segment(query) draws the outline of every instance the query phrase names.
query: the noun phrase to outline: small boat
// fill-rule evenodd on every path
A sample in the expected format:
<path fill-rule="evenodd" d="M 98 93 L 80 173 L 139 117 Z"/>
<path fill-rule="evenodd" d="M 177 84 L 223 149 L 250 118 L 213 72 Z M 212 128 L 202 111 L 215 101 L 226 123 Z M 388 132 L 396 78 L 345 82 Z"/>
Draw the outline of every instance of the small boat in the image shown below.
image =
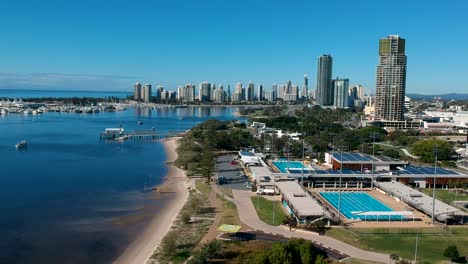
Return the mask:
<path fill-rule="evenodd" d="M 128 136 L 123 136 L 115 138 L 116 141 L 123 141 L 128 139 Z"/>
<path fill-rule="evenodd" d="M 23 149 L 27 148 L 27 142 L 24 140 L 15 145 L 17 149 Z"/>
<path fill-rule="evenodd" d="M 138 121 L 138 125 L 142 125 L 144 123 L 142 121 Z"/>

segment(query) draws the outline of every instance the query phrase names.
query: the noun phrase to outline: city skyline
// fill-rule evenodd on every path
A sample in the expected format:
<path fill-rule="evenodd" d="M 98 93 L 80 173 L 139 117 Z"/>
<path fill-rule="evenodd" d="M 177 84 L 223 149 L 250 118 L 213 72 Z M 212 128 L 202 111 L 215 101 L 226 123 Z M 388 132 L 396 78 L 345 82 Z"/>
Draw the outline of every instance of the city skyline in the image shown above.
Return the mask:
<path fill-rule="evenodd" d="M 405 51 L 411 58 L 408 65 L 407 93 L 437 94 L 441 90 L 461 93 L 467 89 L 455 81 L 466 69 L 468 34 L 462 25 L 467 24 L 468 19 L 463 13 L 468 4 L 462 1 L 454 3 L 450 6 L 432 3 L 421 4 L 398 1 L 404 7 L 395 20 L 389 21 L 378 18 L 382 15 L 379 4 L 368 1 L 357 3 L 334 1 L 330 3 L 312 3 L 304 2 L 290 3 L 268 2 L 245 3 L 241 2 L 227 3 L 221 7 L 214 2 L 198 3 L 184 3 L 184 8 L 179 8 L 180 3 L 142 2 L 135 5 L 118 1 L 108 12 L 106 3 L 82 2 L 64 5 L 45 1 L 27 5 L 15 3 L 0 4 L 0 27 L 9 40 L 0 44 L 0 88 L 128 91 L 132 84 L 137 80 L 167 87 L 172 90 L 185 83 L 199 83 L 207 79 L 213 83 L 234 86 L 236 82 L 262 84 L 268 91 L 272 84 L 290 80 L 301 88 L 304 74 L 309 75 L 309 91 L 316 87 L 316 58 L 323 54 L 331 54 L 335 61 L 334 76 L 345 76 L 350 79 L 350 85 L 361 84 L 369 91 L 375 91 L 375 72 L 378 44 L 376 40 L 389 35 L 399 34 L 410 42 Z M 334 8 L 337 4 L 350 15 L 332 21 L 325 27 L 319 27 L 313 22 L 327 17 L 317 10 Z M 189 15 L 208 10 L 212 16 L 204 17 Z M 247 19 L 252 12 L 256 14 L 255 21 Z M 437 35 L 428 46 L 427 37 Z M 280 14 L 295 19 L 277 19 Z M 442 58 L 445 64 L 439 63 Z"/>

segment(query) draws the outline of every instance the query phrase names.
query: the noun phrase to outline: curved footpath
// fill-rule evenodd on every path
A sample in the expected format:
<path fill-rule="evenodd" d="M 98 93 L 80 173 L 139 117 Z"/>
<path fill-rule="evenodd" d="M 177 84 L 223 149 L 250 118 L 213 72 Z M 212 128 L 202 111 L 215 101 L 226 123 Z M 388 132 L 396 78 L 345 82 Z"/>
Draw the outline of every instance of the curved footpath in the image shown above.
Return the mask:
<path fill-rule="evenodd" d="M 175 194 L 174 198 L 169 201 L 164 208 L 151 221 L 146 228 L 128 248 L 123 253 L 114 263 L 121 264 L 145 264 L 150 258 L 159 245 L 163 238 L 171 228 L 180 210 L 188 199 L 189 195 L 187 178 L 184 171 L 172 165 L 168 165 L 168 173 L 162 185 L 157 188 L 159 188 Z M 162 142 L 164 145 L 168 162 L 176 160 L 177 156 L 176 150 L 178 138 L 168 138 Z"/>
<path fill-rule="evenodd" d="M 281 227 L 273 226 L 267 224 L 260 220 L 250 198 L 255 195 L 251 191 L 233 190 L 232 191 L 235 203 L 238 209 L 240 220 L 245 224 L 256 230 L 259 230 L 267 233 L 279 235 L 290 238 L 303 238 L 333 249 L 354 258 L 384 263 L 391 263 L 390 256 L 386 254 L 377 253 L 360 249 L 330 237 L 312 234 L 313 233 L 298 232 L 290 231 Z"/>

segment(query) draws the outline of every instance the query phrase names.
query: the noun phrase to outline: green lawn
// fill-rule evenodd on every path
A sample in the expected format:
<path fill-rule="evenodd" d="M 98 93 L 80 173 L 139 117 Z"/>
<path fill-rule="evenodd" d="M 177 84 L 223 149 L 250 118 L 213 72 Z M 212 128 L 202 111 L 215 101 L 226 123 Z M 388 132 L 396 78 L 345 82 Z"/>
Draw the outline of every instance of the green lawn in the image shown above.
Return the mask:
<path fill-rule="evenodd" d="M 235 204 L 227 200 L 221 196 L 217 194 L 217 198 L 220 202 L 222 206 L 222 217 L 220 222 L 220 226 L 221 224 L 240 225 L 242 224 L 239 218 L 237 208 Z"/>
<path fill-rule="evenodd" d="M 260 196 L 251 198 L 258 215 L 260 219 L 264 222 L 268 224 L 277 226 L 281 224 L 286 217 L 286 215 L 280 201 L 271 201 Z M 274 209 L 274 223 L 273 220 L 273 207 Z"/>
<path fill-rule="evenodd" d="M 353 258 L 348 258 L 346 259 L 341 262 L 348 264 L 380 264 L 380 262 L 376 262 L 364 260 Z"/>
<path fill-rule="evenodd" d="M 206 183 L 204 179 L 200 179 L 195 181 L 196 187 L 204 196 L 208 197 L 210 192 L 211 192 L 211 186 Z"/>
<path fill-rule="evenodd" d="M 436 189 L 436 198 L 444 202 L 449 204 L 454 201 L 467 201 L 468 199 L 468 195 L 459 193 L 457 194 L 453 191 L 451 191 L 443 189 Z M 432 197 L 433 190 L 430 188 L 427 188 L 419 190 Z"/>
<path fill-rule="evenodd" d="M 378 234 L 372 234 L 372 229 L 368 229 L 361 233 L 357 234 L 342 228 L 333 228 L 327 232 L 327 235 L 347 243 L 363 249 L 391 254 L 396 254 L 407 259 L 414 259 L 415 242 L 416 236 L 414 233 L 410 233 L 408 229 L 404 229 L 408 232 L 400 234 L 389 234 L 381 233 L 380 229 Z M 447 260 L 443 255 L 445 248 L 450 245 L 456 245 L 460 251 L 460 255 L 468 255 L 468 227 L 450 228 L 451 234 L 444 232 L 437 232 L 424 229 L 423 234 L 419 236 L 418 249 L 418 260 L 428 260 L 434 263 L 438 261 Z"/>

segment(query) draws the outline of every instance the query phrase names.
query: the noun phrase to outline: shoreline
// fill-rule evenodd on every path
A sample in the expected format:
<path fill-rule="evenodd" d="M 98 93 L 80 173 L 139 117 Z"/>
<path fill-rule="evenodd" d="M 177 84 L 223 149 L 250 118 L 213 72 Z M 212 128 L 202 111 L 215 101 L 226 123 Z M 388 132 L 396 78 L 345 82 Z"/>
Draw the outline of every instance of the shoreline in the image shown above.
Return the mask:
<path fill-rule="evenodd" d="M 158 188 L 168 192 L 175 193 L 174 198 L 169 201 L 162 210 L 155 215 L 148 225 L 113 263 L 118 264 L 142 264 L 147 263 L 150 258 L 158 247 L 164 237 L 172 227 L 181 209 L 187 200 L 189 196 L 187 177 L 184 171 L 171 164 L 168 164 L 168 171 L 162 183 Z M 177 158 L 177 151 L 176 153 L 177 142 L 181 137 L 172 137 L 162 141 L 167 157 L 166 162 L 174 162 Z"/>

